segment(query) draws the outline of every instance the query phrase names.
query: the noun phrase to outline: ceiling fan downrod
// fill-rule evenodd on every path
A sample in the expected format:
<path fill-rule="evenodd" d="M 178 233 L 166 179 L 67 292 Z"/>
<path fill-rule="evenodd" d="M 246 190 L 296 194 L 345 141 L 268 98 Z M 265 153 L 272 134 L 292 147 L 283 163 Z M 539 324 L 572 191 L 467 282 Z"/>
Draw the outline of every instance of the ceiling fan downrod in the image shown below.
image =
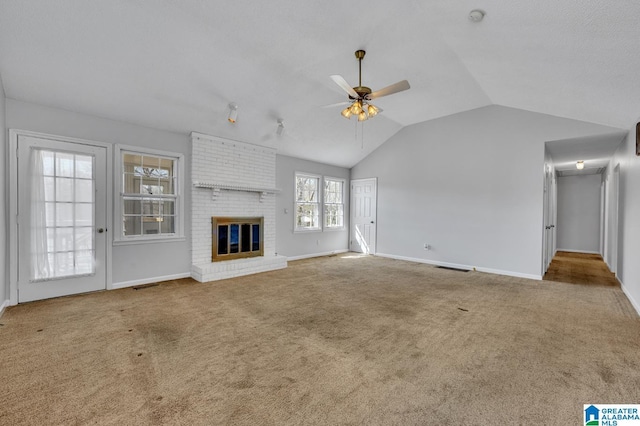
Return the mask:
<path fill-rule="evenodd" d="M 355 53 L 355 57 L 357 58 L 359 65 L 359 77 L 358 86 L 353 88 L 360 98 L 364 99 L 368 95 L 372 92 L 370 88 L 362 86 L 361 78 L 361 74 L 362 60 L 367 52 L 363 50 L 357 50 Z"/>

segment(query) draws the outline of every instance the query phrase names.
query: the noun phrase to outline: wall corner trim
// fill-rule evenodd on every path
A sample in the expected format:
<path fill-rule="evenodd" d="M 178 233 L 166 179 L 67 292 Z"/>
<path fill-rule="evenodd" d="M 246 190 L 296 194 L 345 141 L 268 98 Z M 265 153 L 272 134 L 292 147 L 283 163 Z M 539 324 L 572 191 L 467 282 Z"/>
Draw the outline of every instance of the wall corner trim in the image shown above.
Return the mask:
<path fill-rule="evenodd" d="M 8 306 L 11 306 L 11 304 L 9 300 L 5 300 L 1 305 L 0 303 L 0 318 L 1 318 L 5 310 Z"/>
<path fill-rule="evenodd" d="M 623 292 L 640 317 L 640 302 L 634 299 L 634 298 L 631 294 L 628 289 L 624 284 L 619 278 L 617 278 Z"/>

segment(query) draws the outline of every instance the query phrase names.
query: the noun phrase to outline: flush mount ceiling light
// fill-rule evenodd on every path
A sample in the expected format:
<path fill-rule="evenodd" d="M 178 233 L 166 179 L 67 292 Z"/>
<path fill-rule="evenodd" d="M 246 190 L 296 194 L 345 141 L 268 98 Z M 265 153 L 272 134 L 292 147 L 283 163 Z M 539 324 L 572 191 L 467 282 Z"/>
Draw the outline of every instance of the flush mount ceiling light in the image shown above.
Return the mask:
<path fill-rule="evenodd" d="M 348 94 L 350 101 L 331 105 L 330 106 L 349 105 L 340 114 L 349 120 L 353 116 L 357 117 L 358 121 L 364 121 L 375 116 L 383 110 L 370 103 L 371 100 L 409 89 L 410 86 L 407 80 L 403 80 L 394 84 L 374 92 L 368 87 L 362 86 L 361 75 L 362 60 L 366 53 L 364 50 L 358 50 L 354 53 L 359 64 L 359 77 L 358 86 L 352 88 L 341 75 L 330 75 L 331 79 Z"/>
<path fill-rule="evenodd" d="M 486 13 L 482 10 L 478 9 L 474 9 L 469 13 L 468 17 L 470 21 L 474 22 L 478 22 L 482 21 Z"/>
<path fill-rule="evenodd" d="M 238 106 L 236 103 L 233 102 L 228 105 L 229 110 L 228 119 L 228 121 L 232 124 L 236 122 L 238 113 L 237 114 Z"/>
<path fill-rule="evenodd" d="M 579 171 L 580 170 L 584 169 L 584 161 L 577 161 L 576 163 L 576 167 Z"/>
<path fill-rule="evenodd" d="M 276 132 L 277 135 L 280 136 L 284 133 L 284 129 L 285 129 L 283 122 L 285 120 L 281 119 L 278 119 L 277 122 L 278 124 Z"/>

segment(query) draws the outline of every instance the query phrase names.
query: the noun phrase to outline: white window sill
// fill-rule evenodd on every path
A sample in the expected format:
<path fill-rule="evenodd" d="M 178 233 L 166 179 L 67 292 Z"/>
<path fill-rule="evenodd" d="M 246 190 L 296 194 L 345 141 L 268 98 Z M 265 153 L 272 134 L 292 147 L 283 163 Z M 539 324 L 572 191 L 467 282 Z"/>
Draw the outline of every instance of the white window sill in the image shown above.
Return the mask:
<path fill-rule="evenodd" d="M 118 239 L 113 241 L 113 246 L 142 244 L 159 243 L 182 242 L 186 241 L 186 236 L 171 236 L 173 237 L 165 236 L 166 237 L 160 236 L 158 237 L 142 237 L 127 239 Z"/>

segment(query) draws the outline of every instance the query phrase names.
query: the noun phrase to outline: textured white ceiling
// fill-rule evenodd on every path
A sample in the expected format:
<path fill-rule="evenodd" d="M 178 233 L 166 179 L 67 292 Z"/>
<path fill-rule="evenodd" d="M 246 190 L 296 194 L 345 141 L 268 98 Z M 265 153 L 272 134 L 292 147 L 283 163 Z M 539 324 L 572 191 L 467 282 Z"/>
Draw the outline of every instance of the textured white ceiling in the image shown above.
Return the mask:
<path fill-rule="evenodd" d="M 0 5 L 0 73 L 8 97 L 182 133 L 196 131 L 273 147 L 283 154 L 350 167 L 407 125 L 491 104 L 502 105 L 628 129 L 640 112 L 640 56 L 636 51 L 640 34 L 638 1 L 555 0 L 471 1 L 343 1 L 301 2 L 287 1 L 121 0 L 99 1 L 71 0 L 1 0 Z M 353 86 L 357 84 L 357 62 L 353 53 L 359 47 L 368 51 L 363 63 L 363 83 L 375 90 L 404 79 L 410 80 L 411 90 L 377 100 L 384 113 L 360 126 L 339 116 L 340 108 L 320 108 L 347 99 L 328 77 L 341 73 Z M 226 123 L 227 103 L 234 101 L 239 105 L 237 125 Z M 470 9 L 481 8 L 488 12 L 484 20 L 475 24 L 466 19 Z M 286 130 L 282 138 L 275 135 L 277 118 L 284 118 Z"/>

